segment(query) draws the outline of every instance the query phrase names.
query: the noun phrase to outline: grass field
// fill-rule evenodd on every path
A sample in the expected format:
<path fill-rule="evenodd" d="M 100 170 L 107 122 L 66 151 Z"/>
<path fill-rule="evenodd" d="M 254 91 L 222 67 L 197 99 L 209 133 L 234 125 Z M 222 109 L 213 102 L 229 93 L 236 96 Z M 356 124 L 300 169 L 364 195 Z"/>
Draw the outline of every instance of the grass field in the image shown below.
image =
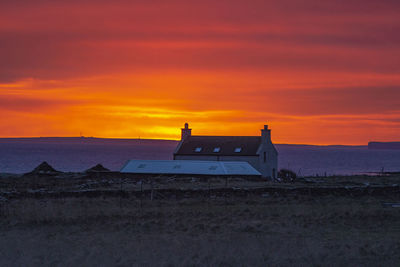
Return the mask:
<path fill-rule="evenodd" d="M 271 194 L 227 195 L 189 195 L 179 198 L 150 199 L 149 197 L 103 195 L 94 197 L 81 196 L 77 197 L 24 197 L 5 199 L 1 202 L 0 243 L 0 266 L 211 266 L 400 266 L 400 208 L 381 205 L 386 202 L 400 202 L 400 192 L 387 194 L 355 196 L 351 195 Z M 358 176 L 352 180 L 348 177 L 346 181 L 350 184 L 365 183 Z M 298 184 L 268 184 L 273 187 L 305 186 Z M 329 182 L 341 186 L 343 177 Z M 385 180 L 388 185 L 398 178 L 392 177 Z M 372 183 L 379 181 L 375 178 L 362 178 Z M 3 191 L 6 186 L 3 180 Z M 317 183 L 309 185 L 315 187 Z"/>

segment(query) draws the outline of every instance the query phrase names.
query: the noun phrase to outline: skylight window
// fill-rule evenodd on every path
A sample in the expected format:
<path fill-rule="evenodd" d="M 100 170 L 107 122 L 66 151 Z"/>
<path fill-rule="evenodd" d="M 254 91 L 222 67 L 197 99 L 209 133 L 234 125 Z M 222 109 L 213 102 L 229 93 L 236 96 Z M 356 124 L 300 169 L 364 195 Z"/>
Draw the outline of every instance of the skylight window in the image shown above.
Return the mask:
<path fill-rule="evenodd" d="M 140 168 L 145 168 L 146 166 L 146 164 L 141 164 L 137 167 Z"/>
<path fill-rule="evenodd" d="M 198 153 L 202 151 L 202 147 L 196 147 L 195 149 L 195 153 L 196 152 Z"/>
<path fill-rule="evenodd" d="M 220 152 L 221 148 L 219 147 L 215 147 L 213 151 L 215 153 L 216 153 Z"/>
<path fill-rule="evenodd" d="M 242 150 L 242 148 L 240 147 L 236 147 L 238 148 L 235 148 L 234 152 L 236 153 L 240 153 Z"/>

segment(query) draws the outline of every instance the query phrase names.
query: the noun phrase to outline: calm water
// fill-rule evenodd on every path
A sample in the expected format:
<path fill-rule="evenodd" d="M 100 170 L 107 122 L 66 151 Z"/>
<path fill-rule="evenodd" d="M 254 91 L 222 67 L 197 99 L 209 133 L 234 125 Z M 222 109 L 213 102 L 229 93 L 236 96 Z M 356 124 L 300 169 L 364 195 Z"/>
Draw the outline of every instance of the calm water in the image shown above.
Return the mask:
<path fill-rule="evenodd" d="M 78 138 L 41 138 L 39 139 L 0 139 L 0 173 L 22 173 L 29 172 L 42 162 L 46 161 L 55 168 L 62 171 L 83 171 L 99 163 L 112 170 L 119 170 L 128 159 L 172 159 L 172 154 L 177 143 L 173 141 L 149 140 L 125 140 Z M 339 147 L 327 147 L 292 145 L 276 145 L 279 152 L 279 168 L 288 168 L 302 175 L 311 175 L 352 174 L 366 172 L 395 171 L 400 171 L 400 150 L 368 150 L 367 146 L 351 147 L 347 146 Z"/>

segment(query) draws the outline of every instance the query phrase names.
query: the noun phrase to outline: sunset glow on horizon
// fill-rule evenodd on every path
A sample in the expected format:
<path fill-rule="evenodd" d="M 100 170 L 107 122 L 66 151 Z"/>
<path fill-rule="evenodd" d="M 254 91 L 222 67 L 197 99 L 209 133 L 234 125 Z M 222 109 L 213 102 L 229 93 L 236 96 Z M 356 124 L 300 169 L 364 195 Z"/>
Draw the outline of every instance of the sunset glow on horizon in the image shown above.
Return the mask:
<path fill-rule="evenodd" d="M 226 0 L 216 1 L 101 1 L 86 0 L 80 1 L 7 1 L 0 2 L 0 137 L 79 136 L 79 135 L 110 138 L 145 138 L 180 139 L 180 127 L 188 121 L 195 135 L 259 135 L 263 124 L 269 124 L 274 143 L 331 144 L 365 144 L 369 141 L 400 141 L 400 22 L 399 18 L 400 2 L 391 0 L 375 1 L 348 0 L 328 1 L 307 0 L 259 1 Z"/>

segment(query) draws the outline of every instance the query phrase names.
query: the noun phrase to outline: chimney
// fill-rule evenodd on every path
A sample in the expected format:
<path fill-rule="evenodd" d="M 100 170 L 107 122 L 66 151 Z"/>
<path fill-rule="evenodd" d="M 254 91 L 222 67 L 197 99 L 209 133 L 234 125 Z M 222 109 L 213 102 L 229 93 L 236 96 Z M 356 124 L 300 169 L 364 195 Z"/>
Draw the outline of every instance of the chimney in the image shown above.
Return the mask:
<path fill-rule="evenodd" d="M 265 142 L 269 143 L 272 142 L 271 139 L 271 131 L 272 130 L 268 129 L 268 125 L 264 125 L 264 129 L 261 129 L 261 133 L 262 141 Z"/>
<path fill-rule="evenodd" d="M 185 123 L 184 128 L 181 129 L 181 140 L 183 140 L 190 136 L 191 136 L 191 130 L 193 129 L 189 129 L 189 127 L 188 123 Z"/>

